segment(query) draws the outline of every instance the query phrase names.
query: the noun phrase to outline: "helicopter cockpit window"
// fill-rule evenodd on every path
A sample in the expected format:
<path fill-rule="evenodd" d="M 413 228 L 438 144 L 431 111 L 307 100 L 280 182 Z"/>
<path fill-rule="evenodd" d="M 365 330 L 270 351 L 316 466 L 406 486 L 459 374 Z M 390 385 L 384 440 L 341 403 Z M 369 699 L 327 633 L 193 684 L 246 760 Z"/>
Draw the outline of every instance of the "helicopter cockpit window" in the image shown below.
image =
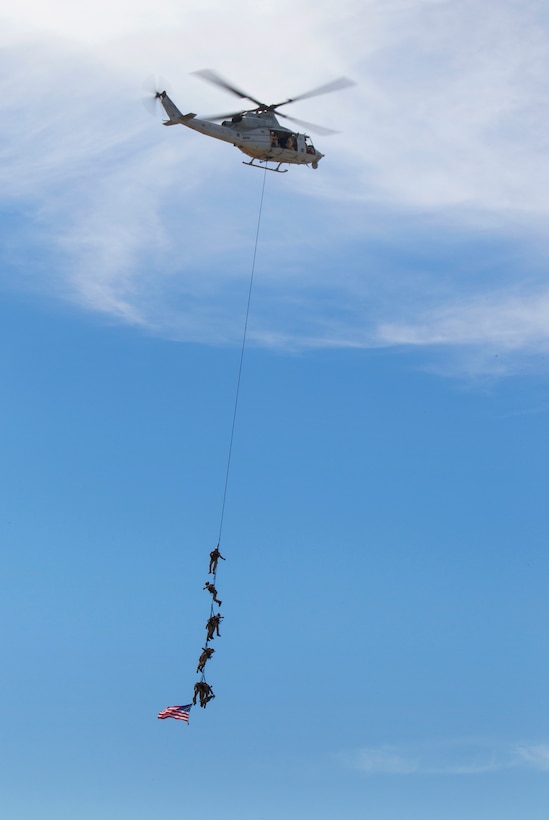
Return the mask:
<path fill-rule="evenodd" d="M 313 145 L 310 141 L 308 137 L 305 138 L 306 143 L 306 147 L 307 153 L 311 154 L 315 154 L 317 152 L 316 151 Z"/>

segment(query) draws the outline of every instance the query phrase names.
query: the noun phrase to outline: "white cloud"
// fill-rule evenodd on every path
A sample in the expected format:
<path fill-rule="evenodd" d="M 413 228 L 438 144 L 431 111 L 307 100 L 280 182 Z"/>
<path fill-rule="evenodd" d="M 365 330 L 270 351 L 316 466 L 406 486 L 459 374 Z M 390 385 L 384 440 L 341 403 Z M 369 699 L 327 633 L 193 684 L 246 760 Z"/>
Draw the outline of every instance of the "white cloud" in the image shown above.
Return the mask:
<path fill-rule="evenodd" d="M 437 306 L 426 311 L 419 311 L 412 321 L 381 323 L 377 328 L 377 339 L 380 344 L 388 346 L 437 347 L 441 349 L 468 348 L 469 369 L 477 373 L 507 370 L 512 371 L 524 355 L 546 355 L 549 351 L 549 292 L 544 286 L 531 293 L 511 292 L 494 292 L 456 301 L 450 304 Z M 464 370 L 464 360 L 461 356 L 461 369 Z M 494 362 L 496 356 L 500 361 Z"/>
<path fill-rule="evenodd" d="M 364 748 L 344 757 L 344 762 L 351 767 L 369 776 L 380 775 L 394 776 L 399 775 L 423 775 L 454 776 L 477 775 L 522 769 L 529 769 L 542 772 L 549 771 L 549 746 L 545 744 L 494 743 L 476 740 L 452 740 L 447 741 L 406 745 L 383 745 L 379 747 Z"/>
<path fill-rule="evenodd" d="M 538 744 L 529 746 L 526 745 L 517 747 L 517 755 L 522 762 L 529 767 L 541 771 L 549 771 L 549 744 Z"/>
<path fill-rule="evenodd" d="M 260 253 L 264 253 L 252 340 L 277 346 L 400 346 L 459 350 L 472 370 L 491 369 L 494 356 L 504 353 L 508 372 L 521 357 L 547 351 L 549 298 L 545 285 L 547 190 L 549 22 L 536 1 L 490 0 L 480 9 L 474 0 L 343 0 L 335 6 L 329 0 L 206 2 L 177 3 L 173 0 L 66 3 L 23 0 L 6 13 L 0 39 L 4 46 L 0 87 L 0 205 L 28 213 L 18 267 L 33 268 L 33 254 L 44 252 L 57 259 L 53 274 L 40 269 L 33 285 L 109 316 L 182 339 L 224 342 L 238 337 L 239 300 L 249 274 L 260 176 L 242 167 L 236 150 L 182 129 L 163 129 L 138 103 L 143 78 L 153 73 L 168 76 L 180 107 L 201 113 L 239 106 L 224 92 L 189 76 L 190 71 L 210 65 L 269 101 L 297 93 L 346 73 L 358 81 L 356 88 L 296 105 L 296 116 L 341 128 L 341 135 L 317 140 L 327 155 L 317 172 L 296 168 L 281 179 L 269 179 Z M 479 266 L 475 276 L 462 277 L 446 256 L 458 230 L 466 242 L 476 235 L 520 238 L 523 255 L 502 281 Z M 414 230 L 414 242 L 439 247 L 435 271 L 411 265 L 404 252 L 396 260 L 389 247 L 405 246 Z M 377 256 L 370 249 L 381 238 L 386 243 Z"/>
<path fill-rule="evenodd" d="M 186 3 L 184 13 L 173 0 L 73 4 L 55 0 L 46 7 L 34 0 L 14 5 L 3 29 L 3 40 L 20 46 L 19 106 L 24 96 L 55 71 L 52 54 L 97 93 L 96 99 L 86 97 L 89 133 L 104 140 L 103 118 L 97 113 L 101 94 L 125 96 L 130 86 L 152 72 L 168 76 L 182 105 L 188 98 L 193 111 L 238 104 L 225 93 L 188 77 L 188 71 L 210 64 L 220 68 L 242 86 L 271 100 L 297 93 L 342 73 L 350 73 L 359 83 L 352 91 L 302 102 L 295 113 L 341 127 L 342 135 L 324 143 L 328 156 L 321 173 L 312 177 L 314 193 L 388 202 L 396 207 L 433 208 L 457 206 L 546 213 L 546 116 L 549 88 L 545 68 L 549 54 L 549 30 L 536 3 L 488 0 L 481 11 L 473 0 L 343 1 L 339 3 L 282 0 L 275 4 L 240 0 L 228 6 L 217 1 Z M 63 134 L 63 113 L 83 104 L 59 83 L 57 106 L 47 125 L 52 133 Z M 41 46 L 50 49 L 47 62 L 33 59 L 31 53 Z M 198 152 L 211 152 L 210 141 L 202 139 Z"/>

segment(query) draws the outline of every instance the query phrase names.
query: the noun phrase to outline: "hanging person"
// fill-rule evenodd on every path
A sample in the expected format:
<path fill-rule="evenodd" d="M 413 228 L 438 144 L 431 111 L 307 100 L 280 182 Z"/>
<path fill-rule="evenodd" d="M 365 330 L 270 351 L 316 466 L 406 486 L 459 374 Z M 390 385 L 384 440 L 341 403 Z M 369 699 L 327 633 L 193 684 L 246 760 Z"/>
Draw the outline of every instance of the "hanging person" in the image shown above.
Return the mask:
<path fill-rule="evenodd" d="M 198 664 L 196 672 L 203 672 L 206 663 L 211 657 L 215 651 L 213 648 L 207 647 L 203 649 L 203 650 L 199 658 Z"/>
<path fill-rule="evenodd" d="M 215 697 L 212 687 L 204 681 L 200 681 L 194 684 L 194 694 L 192 704 L 196 705 L 197 696 L 199 698 L 201 707 L 205 708 L 208 702 Z"/>
<path fill-rule="evenodd" d="M 213 639 L 215 631 L 217 636 L 220 636 L 219 628 L 220 622 L 223 618 L 219 613 L 209 618 L 206 624 L 207 634 L 207 638 L 206 643 Z"/>
<path fill-rule="evenodd" d="M 216 574 L 217 564 L 219 559 L 226 560 L 221 554 L 219 550 L 219 546 L 216 546 L 215 549 L 210 552 L 210 561 L 208 574 Z"/>
<path fill-rule="evenodd" d="M 211 686 L 204 681 L 202 683 L 202 687 L 200 695 L 200 705 L 202 708 L 206 708 L 207 703 L 216 697 Z"/>
<path fill-rule="evenodd" d="M 222 601 L 217 598 L 217 591 L 214 585 L 211 583 L 207 581 L 202 589 L 206 589 L 212 594 L 213 602 L 218 604 L 220 606 L 222 602 Z"/>

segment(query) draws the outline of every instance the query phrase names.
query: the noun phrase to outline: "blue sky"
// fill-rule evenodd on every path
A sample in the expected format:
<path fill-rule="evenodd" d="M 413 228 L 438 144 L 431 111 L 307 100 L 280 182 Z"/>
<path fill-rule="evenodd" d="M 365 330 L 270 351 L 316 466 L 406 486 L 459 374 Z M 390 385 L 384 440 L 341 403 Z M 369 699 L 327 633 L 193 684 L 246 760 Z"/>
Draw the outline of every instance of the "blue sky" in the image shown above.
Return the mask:
<path fill-rule="evenodd" d="M 548 415 L 547 127 L 549 27 L 543 7 L 533 2 L 447 2 L 235 3 L 155 3 L 37 4 L 29 0 L 5 15 L 2 24 L 0 358 L 3 385 L 1 487 L 3 647 L 1 777 L 3 813 L 12 820 L 226 818 L 234 820 L 365 818 L 380 820 L 545 820 L 549 786 L 549 730 L 546 707 Z M 218 585 L 225 619 L 207 675 L 218 697 L 206 710 L 193 710 L 190 725 L 155 719 L 160 708 L 190 700 L 209 607 L 204 585 L 209 553 L 217 541 L 242 332 L 263 174 L 243 167 L 237 150 L 184 129 L 165 129 L 141 105 L 142 86 L 150 74 L 163 75 L 179 108 L 203 113 L 232 107 L 230 98 L 189 74 L 205 66 L 218 70 L 260 98 L 281 99 L 346 74 L 358 82 L 352 89 L 295 105 L 295 115 L 342 131 L 314 141 L 326 155 L 317 171 L 295 168 L 282 177 L 268 174 L 224 523 Z"/>

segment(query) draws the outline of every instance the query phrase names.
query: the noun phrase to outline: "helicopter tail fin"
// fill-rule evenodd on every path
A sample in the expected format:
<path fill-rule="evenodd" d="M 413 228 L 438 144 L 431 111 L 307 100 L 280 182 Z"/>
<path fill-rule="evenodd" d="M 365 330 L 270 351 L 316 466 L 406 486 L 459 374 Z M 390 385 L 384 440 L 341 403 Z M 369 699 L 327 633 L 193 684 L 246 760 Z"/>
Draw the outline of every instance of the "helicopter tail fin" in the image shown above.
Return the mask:
<path fill-rule="evenodd" d="M 169 126 L 170 125 L 181 124 L 188 120 L 195 118 L 196 114 L 192 113 L 182 114 L 177 107 L 164 91 L 160 92 L 157 92 L 156 96 L 160 101 L 169 119 L 162 124 Z"/>

